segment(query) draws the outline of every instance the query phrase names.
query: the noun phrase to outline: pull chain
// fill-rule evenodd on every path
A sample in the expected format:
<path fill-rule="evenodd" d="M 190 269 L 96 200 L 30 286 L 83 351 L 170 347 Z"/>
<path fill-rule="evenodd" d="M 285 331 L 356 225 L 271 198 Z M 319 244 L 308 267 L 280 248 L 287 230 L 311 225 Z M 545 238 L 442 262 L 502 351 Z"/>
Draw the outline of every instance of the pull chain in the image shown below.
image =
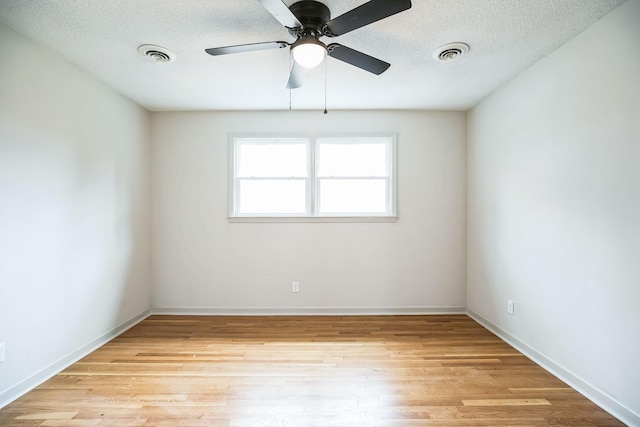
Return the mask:
<path fill-rule="evenodd" d="M 324 65 L 325 71 L 324 92 L 324 112 L 325 116 L 328 112 L 327 109 L 327 60 L 325 56 L 325 67 Z"/>
<path fill-rule="evenodd" d="M 289 109 L 291 112 L 292 108 L 292 91 L 291 84 L 288 84 L 289 94 Z M 292 54 L 290 52 L 290 61 L 289 72 L 291 76 L 292 67 L 294 66 L 293 60 L 294 61 Z M 290 80 L 289 83 L 291 83 Z"/>

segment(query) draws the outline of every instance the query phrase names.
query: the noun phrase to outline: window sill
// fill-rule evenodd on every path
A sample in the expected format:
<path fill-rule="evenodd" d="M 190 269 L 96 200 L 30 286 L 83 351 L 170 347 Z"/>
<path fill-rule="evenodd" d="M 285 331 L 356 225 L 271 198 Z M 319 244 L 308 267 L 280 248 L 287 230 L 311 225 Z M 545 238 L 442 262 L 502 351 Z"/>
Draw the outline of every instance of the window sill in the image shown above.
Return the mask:
<path fill-rule="evenodd" d="M 238 216 L 228 218 L 229 223 L 394 223 L 398 221 L 398 216 L 333 216 L 311 217 L 290 217 L 286 216 L 278 217 L 239 216 Z"/>

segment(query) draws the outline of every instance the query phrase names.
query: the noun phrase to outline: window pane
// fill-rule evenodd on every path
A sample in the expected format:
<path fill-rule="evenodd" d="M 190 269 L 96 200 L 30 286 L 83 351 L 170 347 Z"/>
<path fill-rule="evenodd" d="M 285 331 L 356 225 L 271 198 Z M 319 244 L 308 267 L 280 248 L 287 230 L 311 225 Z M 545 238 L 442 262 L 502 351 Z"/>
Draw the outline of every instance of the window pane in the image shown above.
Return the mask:
<path fill-rule="evenodd" d="M 318 147 L 318 176 L 325 177 L 333 176 L 338 177 L 366 177 L 373 176 L 382 177 L 387 176 L 387 145 L 384 143 L 333 143 L 321 142 Z"/>
<path fill-rule="evenodd" d="M 239 185 L 239 214 L 302 214 L 306 213 L 306 180 L 240 180 Z"/>
<path fill-rule="evenodd" d="M 378 213 L 382 214 L 386 213 L 386 186 L 387 184 L 385 179 L 369 179 L 365 180 L 353 179 L 349 180 L 337 179 L 321 179 L 319 182 L 319 196 L 320 200 L 319 207 L 319 213 L 324 214 L 347 214 Z"/>
<path fill-rule="evenodd" d="M 307 177 L 307 145 L 304 143 L 240 143 L 238 150 L 239 159 L 238 166 L 238 177 Z"/>

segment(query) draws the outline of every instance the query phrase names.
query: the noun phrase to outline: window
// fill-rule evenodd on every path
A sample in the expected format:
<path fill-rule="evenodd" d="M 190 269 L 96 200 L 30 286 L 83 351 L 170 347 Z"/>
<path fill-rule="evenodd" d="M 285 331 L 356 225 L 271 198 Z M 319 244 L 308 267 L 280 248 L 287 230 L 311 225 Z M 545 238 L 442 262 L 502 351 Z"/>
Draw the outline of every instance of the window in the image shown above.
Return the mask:
<path fill-rule="evenodd" d="M 326 220 L 387 221 L 396 219 L 395 186 L 395 135 L 365 137 L 231 137 L 231 163 L 230 220 Z"/>

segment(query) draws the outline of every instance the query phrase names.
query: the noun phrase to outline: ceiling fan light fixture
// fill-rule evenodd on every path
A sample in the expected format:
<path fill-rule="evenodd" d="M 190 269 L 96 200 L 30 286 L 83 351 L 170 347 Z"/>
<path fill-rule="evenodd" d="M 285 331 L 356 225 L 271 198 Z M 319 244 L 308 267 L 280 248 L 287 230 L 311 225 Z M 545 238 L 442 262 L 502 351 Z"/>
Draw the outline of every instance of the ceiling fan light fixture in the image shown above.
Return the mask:
<path fill-rule="evenodd" d="M 301 66 L 307 68 L 313 68 L 319 65 L 324 60 L 327 50 L 326 45 L 312 36 L 306 36 L 299 39 L 294 43 L 292 45 L 291 50 L 294 60 Z"/>

